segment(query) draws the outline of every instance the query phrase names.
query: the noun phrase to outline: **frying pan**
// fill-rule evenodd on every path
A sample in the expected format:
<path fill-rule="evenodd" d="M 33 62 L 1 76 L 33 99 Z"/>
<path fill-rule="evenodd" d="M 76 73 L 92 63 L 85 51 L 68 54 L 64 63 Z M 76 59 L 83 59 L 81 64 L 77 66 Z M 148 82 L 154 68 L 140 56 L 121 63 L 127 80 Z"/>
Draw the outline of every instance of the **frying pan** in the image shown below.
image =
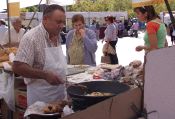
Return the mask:
<path fill-rule="evenodd" d="M 70 86 L 67 88 L 67 92 L 70 97 L 71 97 L 73 106 L 73 110 L 76 111 L 85 109 L 90 106 L 100 102 L 111 97 L 116 96 L 116 95 L 124 92 L 128 90 L 129 90 L 130 87 L 128 85 L 124 84 L 114 81 L 94 81 L 90 82 L 86 82 L 80 83 L 77 85 L 82 85 L 87 87 L 88 90 L 84 89 L 80 86 Z M 93 92 L 98 92 L 109 93 L 113 94 L 109 96 L 88 96 L 85 94 L 89 94 Z"/>
<path fill-rule="evenodd" d="M 37 114 L 33 114 L 29 116 L 30 118 L 31 119 L 56 119 L 61 118 L 61 114 L 57 113 L 53 114 L 42 114 L 44 115 L 40 114 L 42 115 Z"/>

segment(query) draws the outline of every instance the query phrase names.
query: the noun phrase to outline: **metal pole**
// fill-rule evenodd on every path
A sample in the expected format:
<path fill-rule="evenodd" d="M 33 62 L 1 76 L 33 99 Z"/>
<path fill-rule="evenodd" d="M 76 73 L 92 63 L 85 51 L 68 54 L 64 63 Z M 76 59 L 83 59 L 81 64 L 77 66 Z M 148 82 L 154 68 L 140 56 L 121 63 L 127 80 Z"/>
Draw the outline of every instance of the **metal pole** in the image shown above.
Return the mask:
<path fill-rule="evenodd" d="M 47 0 L 46 1 L 46 5 L 49 5 L 49 2 L 51 1 Z"/>
<path fill-rule="evenodd" d="M 165 3 L 170 16 L 172 23 L 175 24 L 175 19 L 171 10 L 170 4 L 169 4 L 168 0 L 164 0 Z"/>
<path fill-rule="evenodd" d="M 66 18 L 66 23 L 65 24 L 66 30 L 67 32 L 67 27 L 68 23 L 67 16 Z M 67 6 L 65 4 L 65 12 L 67 12 Z"/>
<path fill-rule="evenodd" d="M 9 42 L 9 46 L 11 46 L 11 38 L 10 25 L 10 21 L 9 8 L 9 0 L 6 1 L 7 5 L 7 14 L 8 26 L 8 32 Z"/>
<path fill-rule="evenodd" d="M 164 16 L 165 18 L 165 12 L 163 12 L 163 24 L 165 20 Z"/>
<path fill-rule="evenodd" d="M 38 11 L 35 11 L 30 21 L 29 22 L 29 23 L 25 31 L 25 33 L 26 33 L 30 26 L 32 22 L 32 21 L 34 18 L 37 12 Z M 40 0 L 39 5 L 38 3 L 38 8 L 41 4 L 42 0 Z"/>

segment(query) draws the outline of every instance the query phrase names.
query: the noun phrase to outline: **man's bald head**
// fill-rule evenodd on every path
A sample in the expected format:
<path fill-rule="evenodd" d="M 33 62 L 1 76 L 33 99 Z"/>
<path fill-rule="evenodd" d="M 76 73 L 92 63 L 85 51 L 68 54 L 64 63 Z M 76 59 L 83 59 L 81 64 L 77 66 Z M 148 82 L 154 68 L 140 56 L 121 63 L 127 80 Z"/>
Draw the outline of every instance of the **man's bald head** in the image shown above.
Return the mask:
<path fill-rule="evenodd" d="M 19 31 L 22 27 L 22 20 L 19 18 L 12 18 L 11 21 L 11 23 L 16 31 L 19 32 Z"/>

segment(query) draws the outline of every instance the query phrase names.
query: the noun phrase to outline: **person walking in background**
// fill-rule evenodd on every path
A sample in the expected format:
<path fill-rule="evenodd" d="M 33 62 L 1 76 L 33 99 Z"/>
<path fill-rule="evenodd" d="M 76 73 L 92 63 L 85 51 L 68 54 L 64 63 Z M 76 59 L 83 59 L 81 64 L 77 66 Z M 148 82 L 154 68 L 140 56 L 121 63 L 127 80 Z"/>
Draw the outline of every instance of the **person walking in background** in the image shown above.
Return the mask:
<path fill-rule="evenodd" d="M 100 30 L 100 26 L 99 22 L 96 22 L 96 32 L 97 40 L 99 41 Z"/>
<path fill-rule="evenodd" d="M 174 26 L 173 28 L 173 23 L 170 23 L 169 26 L 170 34 L 172 45 L 174 45 L 175 43 L 175 36 L 173 36 Z"/>
<path fill-rule="evenodd" d="M 112 64 L 118 64 L 118 59 L 116 51 L 117 37 L 116 32 L 117 34 L 116 29 L 116 28 L 114 24 L 114 20 L 112 16 L 109 16 L 105 18 L 106 24 L 107 22 L 107 27 L 105 31 L 105 36 L 103 41 L 101 42 L 105 41 L 106 43 L 106 49 L 107 47 L 106 51 L 108 51 L 108 48 L 112 47 L 114 49 L 115 53 L 116 54 L 112 53 L 107 53 L 107 55 L 109 55 L 111 63 Z"/>
<path fill-rule="evenodd" d="M 93 30 L 96 34 L 96 20 L 93 20 L 91 24 L 90 25 L 89 29 Z"/>
<path fill-rule="evenodd" d="M 67 56 L 67 60 L 68 64 L 75 65 L 80 65 L 84 64 L 94 66 L 96 65 L 95 57 L 95 53 L 97 49 L 97 40 L 96 35 L 94 31 L 87 28 L 85 28 L 85 20 L 82 14 L 77 14 L 72 17 L 72 24 L 74 29 L 68 32 L 68 33 L 66 37 L 66 42 Z"/>
<path fill-rule="evenodd" d="M 133 37 L 134 35 L 137 39 L 138 37 L 138 33 L 139 27 L 139 23 L 136 21 L 132 26 L 131 28 L 133 29 Z"/>
<path fill-rule="evenodd" d="M 119 21 L 118 28 L 119 33 L 118 34 L 119 38 L 122 38 L 123 36 L 123 32 L 125 28 L 123 22 L 121 21 Z"/>
<path fill-rule="evenodd" d="M 146 31 L 144 38 L 145 44 L 144 46 L 138 46 L 136 47 L 136 51 L 140 51 L 145 50 L 147 52 L 157 49 L 165 47 L 167 44 L 166 37 L 167 33 L 165 25 L 159 18 L 153 6 L 146 6 L 142 7 L 138 7 L 134 9 L 135 13 L 136 13 L 139 20 L 142 21 L 147 22 Z"/>
<path fill-rule="evenodd" d="M 129 17 L 128 22 L 127 31 L 129 31 L 133 24 L 130 18 Z"/>
<path fill-rule="evenodd" d="M 97 40 L 99 40 L 99 38 L 100 26 L 98 22 L 97 22 L 95 18 L 92 22 L 92 23 L 89 28 L 89 29 L 93 30 L 96 34 Z"/>
<path fill-rule="evenodd" d="M 175 45 L 175 24 L 173 24 L 173 30 L 172 35 L 174 43 Z"/>

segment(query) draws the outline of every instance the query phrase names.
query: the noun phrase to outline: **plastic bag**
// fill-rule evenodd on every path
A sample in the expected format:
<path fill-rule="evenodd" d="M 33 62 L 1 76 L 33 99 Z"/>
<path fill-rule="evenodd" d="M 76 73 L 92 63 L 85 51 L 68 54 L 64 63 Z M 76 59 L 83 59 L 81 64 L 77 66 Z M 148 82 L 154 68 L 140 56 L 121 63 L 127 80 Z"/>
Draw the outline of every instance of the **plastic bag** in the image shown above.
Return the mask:
<path fill-rule="evenodd" d="M 1 88 L 0 93 L 0 97 L 2 97 L 8 106 L 12 111 L 15 111 L 15 106 L 14 91 L 14 75 L 12 74 L 8 74 L 4 72 L 3 71 L 0 75 L 0 90 Z"/>
<path fill-rule="evenodd" d="M 104 55 L 105 54 L 108 53 L 106 54 L 111 54 L 115 55 L 116 53 L 115 49 L 109 44 L 105 43 L 102 50 Z"/>

